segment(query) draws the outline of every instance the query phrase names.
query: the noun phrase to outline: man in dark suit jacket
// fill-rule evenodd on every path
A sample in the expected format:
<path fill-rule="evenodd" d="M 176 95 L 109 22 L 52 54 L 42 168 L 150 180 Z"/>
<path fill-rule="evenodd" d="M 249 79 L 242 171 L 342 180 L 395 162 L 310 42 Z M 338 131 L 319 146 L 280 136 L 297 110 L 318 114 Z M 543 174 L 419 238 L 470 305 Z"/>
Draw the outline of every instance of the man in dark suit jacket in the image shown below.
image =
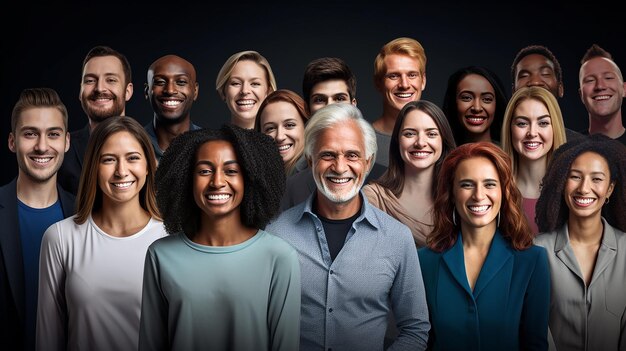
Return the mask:
<path fill-rule="evenodd" d="M 0 350 L 34 350 L 38 284 L 39 256 L 41 240 L 46 229 L 54 223 L 74 214 L 75 197 L 57 185 L 57 172 L 69 147 L 69 134 L 67 130 L 67 110 L 54 90 L 46 88 L 24 89 L 14 108 L 11 121 L 12 127 L 8 142 L 10 150 L 16 154 L 19 170 L 18 176 L 10 183 L 0 188 L 0 222 L 2 226 L 0 230 Z"/>

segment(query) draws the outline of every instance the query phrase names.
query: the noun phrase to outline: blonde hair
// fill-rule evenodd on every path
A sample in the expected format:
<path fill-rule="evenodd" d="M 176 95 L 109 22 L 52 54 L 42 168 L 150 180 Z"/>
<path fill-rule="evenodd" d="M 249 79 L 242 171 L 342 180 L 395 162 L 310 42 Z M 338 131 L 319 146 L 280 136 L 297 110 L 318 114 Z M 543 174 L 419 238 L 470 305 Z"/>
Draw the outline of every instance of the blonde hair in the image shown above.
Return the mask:
<path fill-rule="evenodd" d="M 422 46 L 417 40 L 406 37 L 399 37 L 385 44 L 380 50 L 375 59 L 374 66 L 374 82 L 376 86 L 380 85 L 386 73 L 386 67 L 384 63 L 385 56 L 395 54 L 408 56 L 418 61 L 420 68 L 420 74 L 422 77 L 425 75 L 427 59 L 424 48 Z"/>
<path fill-rule="evenodd" d="M 274 74 L 268 61 L 266 58 L 256 51 L 247 50 L 249 51 L 244 51 L 238 52 L 230 56 L 219 71 L 216 80 L 216 90 L 222 98 L 225 94 L 225 87 L 232 73 L 236 64 L 241 61 L 247 60 L 255 62 L 264 68 L 266 72 L 266 79 L 269 85 L 268 94 L 278 89 L 277 86 Z"/>

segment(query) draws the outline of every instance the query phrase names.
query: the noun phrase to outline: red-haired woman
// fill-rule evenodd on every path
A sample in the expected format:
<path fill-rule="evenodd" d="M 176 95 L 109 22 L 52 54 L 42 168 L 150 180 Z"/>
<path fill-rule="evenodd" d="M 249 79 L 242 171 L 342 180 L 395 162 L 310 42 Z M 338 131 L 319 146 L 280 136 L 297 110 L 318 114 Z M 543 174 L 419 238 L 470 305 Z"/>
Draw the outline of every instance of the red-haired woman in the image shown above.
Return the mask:
<path fill-rule="evenodd" d="M 533 237 L 521 206 L 521 196 L 512 176 L 510 158 L 497 146 L 489 142 L 461 144 L 446 157 L 439 175 L 439 182 L 433 210 L 434 230 L 427 242 L 428 247 L 418 250 L 431 322 L 429 345 L 432 350 L 455 349 L 508 350 L 547 350 L 547 341 L 550 293 L 550 278 L 546 252 L 532 243 Z"/>

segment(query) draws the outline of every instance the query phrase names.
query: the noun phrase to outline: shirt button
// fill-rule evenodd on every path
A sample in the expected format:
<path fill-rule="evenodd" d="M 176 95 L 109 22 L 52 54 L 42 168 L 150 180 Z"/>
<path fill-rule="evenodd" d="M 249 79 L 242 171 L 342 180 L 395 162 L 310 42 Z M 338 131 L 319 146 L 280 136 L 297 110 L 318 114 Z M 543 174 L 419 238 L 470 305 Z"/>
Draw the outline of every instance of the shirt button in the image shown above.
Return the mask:
<path fill-rule="evenodd" d="M 329 312 L 332 313 L 333 312 L 333 308 L 329 308 Z"/>
<path fill-rule="evenodd" d="M 321 232 L 321 228 L 320 227 L 316 227 L 316 230 L 319 232 Z"/>
<path fill-rule="evenodd" d="M 329 270 L 331 271 L 329 272 L 331 275 L 335 273 L 334 272 L 333 270 Z"/>

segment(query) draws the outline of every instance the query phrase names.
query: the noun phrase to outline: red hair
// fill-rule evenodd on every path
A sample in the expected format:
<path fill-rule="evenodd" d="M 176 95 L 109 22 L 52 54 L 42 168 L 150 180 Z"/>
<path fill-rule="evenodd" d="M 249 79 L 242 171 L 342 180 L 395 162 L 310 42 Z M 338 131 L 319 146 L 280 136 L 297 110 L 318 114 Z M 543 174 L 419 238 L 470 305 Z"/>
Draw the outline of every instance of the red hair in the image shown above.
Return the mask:
<path fill-rule="evenodd" d="M 433 207 L 434 229 L 427 241 L 428 247 L 435 251 L 440 252 L 447 250 L 455 244 L 460 227 L 460 223 L 455 225 L 452 220 L 452 214 L 454 210 L 454 195 L 452 190 L 457 167 L 464 160 L 481 157 L 490 160 L 495 167 L 499 177 L 502 191 L 502 204 L 501 202 L 499 228 L 502 235 L 511 245 L 515 250 L 522 250 L 528 248 L 532 245 L 533 235 L 522 208 L 522 197 L 516 185 L 512 173 L 510 157 L 496 145 L 490 142 L 477 142 L 464 144 L 451 151 L 444 161 L 439 176 L 435 200 Z"/>

